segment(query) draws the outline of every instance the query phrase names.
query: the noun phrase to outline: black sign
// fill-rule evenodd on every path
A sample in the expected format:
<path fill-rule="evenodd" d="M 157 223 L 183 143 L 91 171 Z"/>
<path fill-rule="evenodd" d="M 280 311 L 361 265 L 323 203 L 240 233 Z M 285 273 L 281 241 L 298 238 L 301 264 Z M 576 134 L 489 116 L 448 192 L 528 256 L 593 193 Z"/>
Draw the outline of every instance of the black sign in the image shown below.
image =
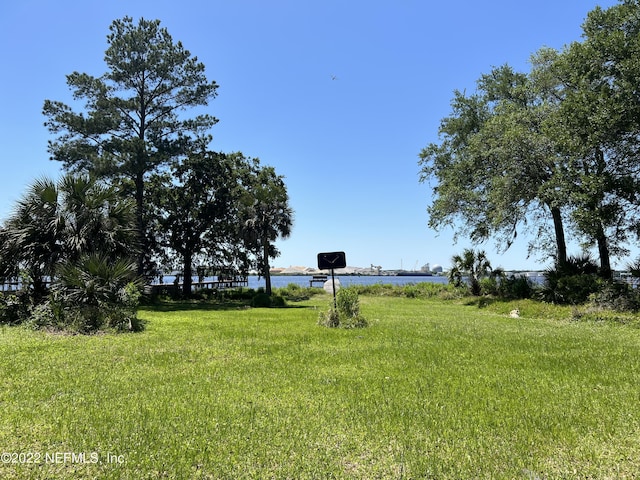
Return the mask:
<path fill-rule="evenodd" d="M 318 269 L 323 270 L 330 270 L 338 268 L 346 268 L 346 257 L 344 252 L 330 252 L 328 253 L 318 253 Z"/>

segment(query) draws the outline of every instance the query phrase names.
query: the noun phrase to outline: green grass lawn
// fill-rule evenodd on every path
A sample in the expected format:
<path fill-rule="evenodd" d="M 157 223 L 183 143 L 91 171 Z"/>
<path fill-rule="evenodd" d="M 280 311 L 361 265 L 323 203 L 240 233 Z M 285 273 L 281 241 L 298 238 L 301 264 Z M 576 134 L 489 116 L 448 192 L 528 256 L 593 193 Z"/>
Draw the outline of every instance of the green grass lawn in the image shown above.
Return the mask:
<path fill-rule="evenodd" d="M 483 309 L 453 301 L 361 296 L 362 312 L 371 324 L 366 329 L 328 329 L 317 325 L 318 311 L 330 303 L 325 295 L 282 309 L 142 309 L 139 316 L 148 322 L 144 333 L 88 336 L 55 336 L 13 327 L 0 327 L 0 442 L 2 479 L 98 478 L 127 479 L 241 479 L 410 478 L 465 479 L 639 478 L 640 462 L 640 329 L 630 325 L 571 321 L 567 308 L 540 309 L 531 303 L 520 303 L 521 319 L 507 318 L 512 304 L 495 304 Z"/>

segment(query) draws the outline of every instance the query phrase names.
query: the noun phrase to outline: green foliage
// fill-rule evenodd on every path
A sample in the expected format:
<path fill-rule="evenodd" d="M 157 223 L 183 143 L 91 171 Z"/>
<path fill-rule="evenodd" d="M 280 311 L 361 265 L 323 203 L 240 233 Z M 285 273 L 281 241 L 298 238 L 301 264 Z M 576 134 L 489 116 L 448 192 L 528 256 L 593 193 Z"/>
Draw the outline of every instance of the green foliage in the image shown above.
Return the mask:
<path fill-rule="evenodd" d="M 258 293 L 251 299 L 251 306 L 255 308 L 261 308 L 282 307 L 286 306 L 286 302 L 282 297 L 275 295 L 269 295 L 265 293 Z"/>
<path fill-rule="evenodd" d="M 246 191 L 243 196 L 242 205 L 239 213 L 240 221 L 240 233 L 246 249 L 255 256 L 257 268 L 261 275 L 265 278 L 267 295 L 271 295 L 272 291 L 270 274 L 269 259 L 279 257 L 279 252 L 274 243 L 278 238 L 287 238 L 291 233 L 293 222 L 293 211 L 289 202 L 289 197 L 283 175 L 277 175 L 274 167 L 261 167 L 256 159 L 253 167 L 249 170 L 245 180 Z"/>
<path fill-rule="evenodd" d="M 598 268 L 594 261 L 587 255 L 581 256 L 573 256 L 568 258 L 566 263 L 546 270 L 544 275 L 545 279 L 543 286 L 539 291 L 539 297 L 545 301 L 553 303 L 577 305 L 586 302 L 592 294 L 596 293 L 602 287 L 602 281 L 598 277 L 596 273 Z"/>
<path fill-rule="evenodd" d="M 325 311 L 320 311 L 318 318 L 318 324 L 325 327 L 334 328 L 338 328 L 340 325 L 340 315 L 337 309 L 332 307 Z"/>
<path fill-rule="evenodd" d="M 541 298 L 545 301 L 553 303 L 577 305 L 586 302 L 592 294 L 598 291 L 600 287 L 600 281 L 596 275 L 588 274 L 577 274 L 579 275 L 562 276 L 558 278 L 548 277 L 540 291 Z"/>
<path fill-rule="evenodd" d="M 591 295 L 590 300 L 592 304 L 602 309 L 620 312 L 637 312 L 640 308 L 640 295 L 638 291 L 626 283 L 614 282 L 604 282 L 599 290 Z"/>
<path fill-rule="evenodd" d="M 135 264 L 121 260 L 112 261 L 107 257 L 96 254 L 84 255 L 77 263 L 68 262 L 60 270 L 48 295 L 35 304 L 26 291 L 17 296 L 8 296 L 3 298 L 1 311 L 4 318 L 13 323 L 22 323 L 31 328 L 51 330 L 60 330 L 79 333 L 90 333 L 99 330 L 137 331 L 142 329 L 143 323 L 137 318 L 137 310 L 141 293 L 141 284 L 135 277 Z"/>
<path fill-rule="evenodd" d="M 359 295 L 399 297 L 414 298 L 451 298 L 458 297 L 458 293 L 455 287 L 443 283 L 427 282 L 420 282 L 415 284 L 411 283 L 404 285 L 398 285 L 379 283 L 368 285 L 353 285 L 349 287 L 355 289 Z"/>
<path fill-rule="evenodd" d="M 640 82 L 640 65 L 636 56 L 640 48 L 639 2 L 621 1 L 607 9 L 597 8 L 589 13 L 583 25 L 583 37 L 560 51 L 543 47 L 532 59 L 532 71 L 528 74 L 516 72 L 508 65 L 496 67 L 478 80 L 476 92 L 455 91 L 450 114 L 442 120 L 439 132 L 442 141 L 427 146 L 420 154 L 421 181 L 433 182 L 434 199 L 428 208 L 431 227 L 438 228 L 456 225 L 458 234 L 463 234 L 473 241 L 493 239 L 500 249 L 507 249 L 522 230 L 532 235 L 531 249 L 547 251 L 562 264 L 566 257 L 565 233 L 576 235 L 572 240 L 598 249 L 601 277 L 611 279 L 611 256 L 625 257 L 627 245 L 640 237 L 637 194 L 640 178 L 634 159 L 640 145 L 640 128 L 637 87 Z M 564 219 L 570 219 L 571 230 L 565 232 Z"/>
<path fill-rule="evenodd" d="M 311 298 L 316 295 L 325 293 L 323 289 L 314 287 L 303 287 L 295 283 L 289 283 L 287 286 L 279 288 L 274 292 L 278 295 L 282 297 L 287 300 L 296 302 L 310 299 Z"/>
<path fill-rule="evenodd" d="M 519 276 L 512 275 L 508 276 L 502 277 L 497 280 L 496 295 L 505 300 L 522 299 L 532 298 L 536 291 L 536 287 L 531 280 L 524 276 Z"/>
<path fill-rule="evenodd" d="M 54 292 L 47 300 L 35 306 L 24 323 L 28 328 L 84 334 L 99 331 L 139 331 L 143 329 L 145 323 L 138 317 L 137 312 L 139 301 L 141 295 L 139 285 L 131 281 L 116 292 L 118 301 L 99 301 L 96 305 L 83 302 L 73 303 Z"/>
<path fill-rule="evenodd" d="M 356 288 L 349 287 L 347 288 L 341 288 L 336 295 L 336 306 L 332 306 L 328 311 L 320 312 L 318 320 L 318 324 L 323 326 L 335 328 L 337 327 L 349 329 L 350 328 L 363 328 L 368 326 L 367 320 L 361 315 L 360 310 L 359 296 Z"/>
<path fill-rule="evenodd" d="M 48 146 L 53 159 L 62 162 L 65 168 L 108 177 L 125 185 L 136 205 L 138 239 L 147 241 L 138 258 L 138 273 L 143 274 L 144 263 L 150 253 L 153 223 L 146 221 L 150 211 L 146 189 L 149 178 L 176 159 L 207 144 L 211 138 L 207 130 L 218 122 L 216 118 L 205 113 L 189 117 L 184 111 L 205 105 L 216 96 L 217 84 L 206 79 L 204 65 L 178 42 L 174 42 L 167 30 L 160 27 L 160 21 L 140 19 L 136 25 L 129 16 L 112 22 L 107 40 L 108 46 L 104 56 L 107 72 L 99 77 L 77 72 L 67 75 L 67 82 L 76 100 L 84 101 L 85 111 L 76 111 L 59 101 L 46 100 L 43 109 L 49 131 L 57 136 Z"/>
<path fill-rule="evenodd" d="M 336 300 L 337 308 L 341 315 L 348 317 L 358 317 L 360 314 L 359 296 L 356 290 L 351 288 L 343 288 L 337 291 Z"/>
<path fill-rule="evenodd" d="M 479 296 L 482 292 L 481 280 L 489 275 L 492 269 L 489 261 L 484 251 L 475 251 L 471 249 L 465 249 L 461 255 L 454 255 L 452 258 L 453 265 L 449 272 L 449 282 L 459 288 L 463 283 L 463 278 L 467 278 L 467 283 L 470 293 L 475 296 Z"/>
<path fill-rule="evenodd" d="M 9 294 L 9 293 L 0 294 L 0 324 L 15 325 L 21 323 L 28 318 L 33 306 L 33 302 L 30 293 L 24 290 Z"/>

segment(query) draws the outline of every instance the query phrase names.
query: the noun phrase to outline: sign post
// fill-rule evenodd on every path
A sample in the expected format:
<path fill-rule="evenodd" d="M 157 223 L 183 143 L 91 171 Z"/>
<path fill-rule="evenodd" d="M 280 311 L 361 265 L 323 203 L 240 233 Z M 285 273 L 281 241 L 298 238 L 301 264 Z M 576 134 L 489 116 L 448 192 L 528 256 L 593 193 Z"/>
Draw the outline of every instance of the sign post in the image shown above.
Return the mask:
<path fill-rule="evenodd" d="M 334 308 L 337 309 L 337 305 L 335 284 L 334 269 L 339 268 L 346 268 L 346 256 L 344 252 L 328 252 L 326 253 L 319 253 L 317 257 L 319 270 L 331 270 L 332 283 L 334 300 Z"/>

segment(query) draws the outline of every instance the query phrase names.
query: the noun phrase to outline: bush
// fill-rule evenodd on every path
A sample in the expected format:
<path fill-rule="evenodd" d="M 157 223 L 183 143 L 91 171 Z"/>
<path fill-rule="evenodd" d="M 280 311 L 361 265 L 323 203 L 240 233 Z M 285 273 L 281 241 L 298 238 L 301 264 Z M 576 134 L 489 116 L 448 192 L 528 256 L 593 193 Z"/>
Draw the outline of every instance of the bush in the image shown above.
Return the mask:
<path fill-rule="evenodd" d="M 235 289 L 227 290 L 222 290 L 224 297 L 229 300 L 252 300 L 257 294 L 264 293 L 264 289 L 261 288 L 257 291 L 251 288 L 246 289 L 242 288 Z"/>
<path fill-rule="evenodd" d="M 480 294 L 485 295 L 499 295 L 499 287 L 498 280 L 494 277 L 486 277 L 479 280 L 478 282 L 480 290 L 479 289 Z"/>
<path fill-rule="evenodd" d="M 328 310 L 324 312 L 320 312 L 318 320 L 319 325 L 331 328 L 337 328 L 340 324 L 340 316 L 337 310 L 333 307 Z"/>
<path fill-rule="evenodd" d="M 455 287 L 449 284 L 426 282 L 421 282 L 417 283 L 410 283 L 403 285 L 397 285 L 377 283 L 370 285 L 355 285 L 347 287 L 355 289 L 359 295 L 384 296 L 416 298 L 452 297 L 450 296 L 458 297 Z"/>
<path fill-rule="evenodd" d="M 33 308 L 28 320 L 24 322 L 26 326 L 33 329 L 48 329 L 52 328 L 56 329 L 62 329 L 64 321 L 63 312 L 59 304 L 53 305 L 51 300 L 47 300 Z"/>
<path fill-rule="evenodd" d="M 579 275 L 563 276 L 557 278 L 547 279 L 540 291 L 542 300 L 552 303 L 575 305 L 585 303 L 593 293 L 598 292 L 601 282 L 597 276 L 592 274 L 577 274 Z"/>
<path fill-rule="evenodd" d="M 349 317 L 356 317 L 360 315 L 359 297 L 357 291 L 352 288 L 344 288 L 337 291 L 336 300 L 337 310 L 341 315 Z"/>
<path fill-rule="evenodd" d="M 549 269 L 545 273 L 545 281 L 540 291 L 541 300 L 552 303 L 576 305 L 586 302 L 592 294 L 598 292 L 601 287 L 602 282 L 597 276 L 597 272 L 598 268 L 594 261 L 587 255 L 580 257 L 569 257 L 565 265 Z"/>
<path fill-rule="evenodd" d="M 14 294 L 0 294 L 0 324 L 16 325 L 21 323 L 28 319 L 33 308 L 33 303 L 30 295 L 25 291 L 20 291 Z"/>
<path fill-rule="evenodd" d="M 615 311 L 606 308 L 590 305 L 592 306 L 587 306 L 577 307 L 572 311 L 571 318 L 574 321 L 600 323 L 613 323 L 631 325 L 638 325 L 638 320 L 635 314 L 627 312 Z"/>
<path fill-rule="evenodd" d="M 59 303 L 62 314 L 57 317 L 72 330 L 82 332 L 89 332 L 101 329 L 132 330 L 140 329 L 142 325 L 137 320 L 137 308 L 141 294 L 141 281 L 135 278 L 135 263 L 124 259 L 111 259 L 105 255 L 93 254 L 83 256 L 76 262 L 63 264 L 60 273 L 53 286 L 50 296 L 50 304 L 54 309 Z"/>
<path fill-rule="evenodd" d="M 509 300 L 524 299 L 532 298 L 535 291 L 535 286 L 529 278 L 522 276 L 516 276 L 512 275 L 501 279 L 498 288 L 498 294 L 501 298 Z"/>
<path fill-rule="evenodd" d="M 352 287 L 348 287 L 339 290 L 336 295 L 336 307 L 332 306 L 328 311 L 319 313 L 318 323 L 321 325 L 334 328 L 338 327 L 345 328 L 363 328 L 368 326 L 368 322 L 360 313 L 358 290 Z"/>
<path fill-rule="evenodd" d="M 73 333 L 91 333 L 100 330 L 131 331 L 141 331 L 145 325 L 137 316 L 137 309 L 141 293 L 139 287 L 134 283 L 130 283 L 116 292 L 120 300 L 109 302 L 100 302 L 96 304 L 80 303 L 70 303 L 55 291 L 44 301 L 33 308 L 25 325 L 33 329 L 62 330 Z"/>
<path fill-rule="evenodd" d="M 324 290 L 320 288 L 308 287 L 303 287 L 294 283 L 290 283 L 285 287 L 277 289 L 277 294 L 287 300 L 292 301 L 301 301 L 310 299 L 313 296 L 320 293 L 324 293 Z"/>
<path fill-rule="evenodd" d="M 260 292 L 255 295 L 251 301 L 251 306 L 255 308 L 261 308 L 282 307 L 286 306 L 285 299 L 277 295 L 270 296 L 263 292 Z"/>
<path fill-rule="evenodd" d="M 637 292 L 629 285 L 625 283 L 615 282 L 606 282 L 598 292 L 592 294 L 590 298 L 593 304 L 597 307 L 622 312 L 637 312 L 640 308 L 640 299 Z"/>

